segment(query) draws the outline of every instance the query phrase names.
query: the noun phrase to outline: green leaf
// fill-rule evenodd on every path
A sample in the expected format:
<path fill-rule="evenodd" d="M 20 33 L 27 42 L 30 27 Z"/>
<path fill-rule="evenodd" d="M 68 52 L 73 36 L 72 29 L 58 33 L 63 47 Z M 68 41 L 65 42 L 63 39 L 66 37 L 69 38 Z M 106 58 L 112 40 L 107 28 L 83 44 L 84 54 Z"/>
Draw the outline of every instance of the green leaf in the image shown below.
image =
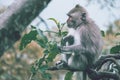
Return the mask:
<path fill-rule="evenodd" d="M 44 35 L 42 30 L 38 29 L 40 30 L 37 30 L 37 31 L 39 35 L 37 36 L 37 40 L 36 40 L 39 45 L 43 48 L 45 48 L 48 41 L 48 38 Z"/>
<path fill-rule="evenodd" d="M 110 49 L 110 52 L 111 54 L 120 53 L 120 45 L 117 45 L 113 47 Z"/>
<path fill-rule="evenodd" d="M 51 80 L 52 76 L 51 78 L 51 74 L 47 73 L 42 73 L 44 74 L 41 74 L 43 78 L 48 79 L 46 80 Z"/>
<path fill-rule="evenodd" d="M 32 74 L 35 75 L 36 74 L 36 70 L 34 66 L 32 66 L 31 69 Z"/>
<path fill-rule="evenodd" d="M 42 39 L 45 43 L 48 42 L 48 38 L 44 35 L 42 30 L 39 29 L 38 32 L 40 39 Z"/>
<path fill-rule="evenodd" d="M 72 78 L 73 72 L 67 72 L 65 76 L 65 79 L 63 80 L 72 80 Z"/>
<path fill-rule="evenodd" d="M 101 31 L 101 35 L 104 37 L 105 37 L 105 33 L 102 29 Z"/>
<path fill-rule="evenodd" d="M 57 25 L 57 26 L 60 31 L 60 29 L 61 25 L 60 25 L 59 21 Z"/>
<path fill-rule="evenodd" d="M 67 35 L 69 33 L 67 31 L 63 31 L 62 34 L 63 37 Z"/>
<path fill-rule="evenodd" d="M 48 70 L 48 65 L 41 65 L 39 68 L 39 69 L 41 73 L 42 77 L 48 80 L 52 79 L 51 78 L 51 75 L 48 73 L 46 73 L 47 68 Z"/>
<path fill-rule="evenodd" d="M 40 72 L 43 73 L 48 69 L 48 65 L 41 65 L 39 68 Z"/>
<path fill-rule="evenodd" d="M 61 24 L 54 18 L 50 18 L 48 19 L 54 21 L 60 31 Z"/>
<path fill-rule="evenodd" d="M 43 48 L 47 47 L 46 46 L 46 42 L 47 43 L 44 39 L 39 39 L 38 41 L 37 39 L 37 43 Z"/>
<path fill-rule="evenodd" d="M 43 53 L 46 54 L 50 53 L 49 52 L 48 49 L 45 49 Z"/>
<path fill-rule="evenodd" d="M 115 36 L 119 36 L 120 35 L 120 31 L 119 33 L 116 33 Z"/>
<path fill-rule="evenodd" d="M 50 20 L 54 21 L 56 25 L 58 25 L 58 21 L 54 18 L 50 18 L 47 20 Z"/>
<path fill-rule="evenodd" d="M 47 56 L 47 61 L 52 62 L 54 58 L 55 58 L 57 54 L 55 53 L 49 53 L 48 58 Z"/>
<path fill-rule="evenodd" d="M 44 60 L 44 56 L 42 59 L 41 57 L 38 61 L 39 67 L 41 66 Z"/>
<path fill-rule="evenodd" d="M 32 30 L 27 34 L 26 34 L 22 37 L 19 49 L 22 50 L 28 45 L 26 44 L 29 44 L 32 40 L 36 40 L 37 32 L 36 30 Z"/>
<path fill-rule="evenodd" d="M 59 52 L 57 45 L 57 43 L 55 42 L 50 42 L 49 45 L 49 53 L 48 58 L 47 56 L 48 61 L 53 61 L 53 60 Z"/>

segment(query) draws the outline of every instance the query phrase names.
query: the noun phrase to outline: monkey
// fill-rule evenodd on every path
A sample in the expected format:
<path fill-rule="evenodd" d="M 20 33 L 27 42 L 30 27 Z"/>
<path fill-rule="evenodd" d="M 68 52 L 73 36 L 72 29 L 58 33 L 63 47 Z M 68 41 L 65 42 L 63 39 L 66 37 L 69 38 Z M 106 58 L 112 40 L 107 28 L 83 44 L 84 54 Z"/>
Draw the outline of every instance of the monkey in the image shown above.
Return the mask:
<path fill-rule="evenodd" d="M 79 70 L 84 72 L 88 67 L 92 66 L 99 57 L 102 52 L 103 42 L 103 41 L 99 27 L 95 24 L 93 20 L 88 16 L 88 11 L 87 13 L 86 9 L 81 6 L 77 4 L 74 8 L 69 11 L 67 15 L 68 15 L 68 18 L 66 22 L 67 22 L 68 32 L 67 36 L 63 39 L 64 45 L 59 47 L 60 50 L 62 55 L 64 56 L 64 59 L 57 65 L 58 67 L 60 63 L 66 63 L 68 67 L 75 69 L 79 69 Z M 69 54 L 66 52 L 70 52 Z"/>

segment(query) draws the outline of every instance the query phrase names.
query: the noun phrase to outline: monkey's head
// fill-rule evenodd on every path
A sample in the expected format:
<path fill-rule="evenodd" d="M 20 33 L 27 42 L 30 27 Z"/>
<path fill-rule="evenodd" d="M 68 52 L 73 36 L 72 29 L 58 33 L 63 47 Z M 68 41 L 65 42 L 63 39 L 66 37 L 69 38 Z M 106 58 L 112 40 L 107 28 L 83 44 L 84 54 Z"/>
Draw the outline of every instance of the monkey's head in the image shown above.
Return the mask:
<path fill-rule="evenodd" d="M 77 28 L 81 23 L 86 21 L 86 19 L 87 13 L 85 9 L 79 5 L 76 5 L 73 9 L 69 11 L 67 15 L 68 15 L 69 19 L 68 17 L 67 24 L 70 29 L 71 28 Z"/>

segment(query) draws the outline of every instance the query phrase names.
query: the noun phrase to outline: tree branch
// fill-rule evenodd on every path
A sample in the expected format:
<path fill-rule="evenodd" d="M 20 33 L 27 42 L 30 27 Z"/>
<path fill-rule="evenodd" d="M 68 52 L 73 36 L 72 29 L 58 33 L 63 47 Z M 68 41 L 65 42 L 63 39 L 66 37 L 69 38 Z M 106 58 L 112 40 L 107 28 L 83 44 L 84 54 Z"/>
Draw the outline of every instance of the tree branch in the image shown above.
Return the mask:
<path fill-rule="evenodd" d="M 93 80 L 98 80 L 106 78 L 118 80 L 120 80 L 120 79 L 119 75 L 115 73 L 109 72 L 105 71 L 107 72 L 98 72 L 94 70 L 90 69 L 87 71 L 87 73 L 90 79 L 91 78 Z"/>
<path fill-rule="evenodd" d="M 108 71 L 104 72 L 100 72 L 98 71 L 104 63 L 108 62 L 109 61 L 110 61 L 115 64 L 117 65 L 117 67 L 119 70 L 120 72 L 120 66 L 117 62 L 116 59 L 120 59 L 120 54 L 119 53 L 117 54 L 113 54 L 102 56 L 98 59 L 98 62 L 97 60 L 93 66 L 89 66 L 91 67 L 87 69 L 86 72 L 91 79 L 94 80 L 99 80 L 105 78 L 109 78 L 117 80 L 120 80 L 120 78 L 118 74 L 117 73 L 107 72 Z M 54 66 L 47 69 L 52 71 L 57 70 L 67 70 L 75 72 L 77 71 L 81 71 L 82 70 L 70 68 L 69 66 L 65 66 L 64 68 L 60 69 L 55 66 Z M 96 72 L 96 67 L 98 69 Z"/>
<path fill-rule="evenodd" d="M 30 23 L 35 17 L 39 15 L 39 14 L 47 5 L 51 0 L 15 0 L 15 1 L 4 13 L 0 15 L 0 56 L 2 56 L 2 54 L 3 54 L 5 50 L 9 49 L 16 41 L 20 39 L 21 35 L 20 37 L 20 34 Z"/>
<path fill-rule="evenodd" d="M 120 59 L 120 54 L 119 53 L 117 54 L 112 54 L 101 56 L 95 63 L 92 67 L 95 69 L 97 68 L 98 71 L 102 66 L 103 64 L 109 61 L 113 62 L 114 63 L 120 68 L 120 66 L 117 62 L 116 59 Z"/>

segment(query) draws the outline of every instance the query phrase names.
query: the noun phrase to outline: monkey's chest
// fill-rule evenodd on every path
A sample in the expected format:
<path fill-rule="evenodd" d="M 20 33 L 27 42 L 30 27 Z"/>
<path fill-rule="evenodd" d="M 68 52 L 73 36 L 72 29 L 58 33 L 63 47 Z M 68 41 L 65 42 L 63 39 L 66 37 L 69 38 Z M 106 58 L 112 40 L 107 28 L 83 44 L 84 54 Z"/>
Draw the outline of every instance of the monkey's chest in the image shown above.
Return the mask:
<path fill-rule="evenodd" d="M 68 37 L 69 35 L 70 37 L 68 41 L 68 44 L 70 41 L 70 45 L 78 45 L 81 43 L 80 40 L 81 42 L 80 35 L 79 31 L 73 29 L 69 29 Z M 73 44 L 71 44 L 71 43 L 72 43 Z"/>
<path fill-rule="evenodd" d="M 74 36 L 74 45 L 79 45 L 81 40 L 80 39 L 80 35 L 77 31 Z"/>

